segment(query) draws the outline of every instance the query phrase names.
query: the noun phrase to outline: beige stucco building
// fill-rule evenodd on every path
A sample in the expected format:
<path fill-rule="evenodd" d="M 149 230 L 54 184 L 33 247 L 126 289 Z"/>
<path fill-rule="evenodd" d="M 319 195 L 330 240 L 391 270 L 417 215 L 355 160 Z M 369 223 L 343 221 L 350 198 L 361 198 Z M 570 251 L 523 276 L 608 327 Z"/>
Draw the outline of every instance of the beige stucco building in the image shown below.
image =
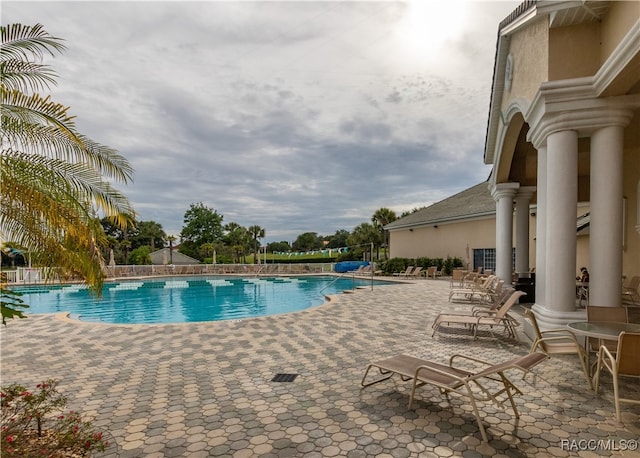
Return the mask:
<path fill-rule="evenodd" d="M 509 282 L 513 273 L 536 269 L 536 315 L 543 326 L 556 326 L 584 315 L 584 310 L 576 309 L 575 277 L 580 265 L 588 265 L 591 275 L 589 303 L 606 306 L 620 305 L 621 278 L 640 274 L 640 1 L 525 1 L 499 25 L 498 37 L 484 160 L 493 167 L 487 186 L 494 205 L 494 215 L 474 219 L 471 211 L 464 223 L 470 225 L 453 250 L 454 240 L 441 240 L 441 247 L 451 248 L 451 255 L 465 254 L 467 243 L 489 244 L 492 231 L 495 250 L 495 271 L 502 278 Z M 443 225 L 431 223 L 431 228 L 390 227 L 391 256 L 404 256 L 412 232 L 432 236 Z M 576 218 L 586 214 L 588 222 L 588 229 L 577 230 Z M 425 256 L 436 257 L 444 254 L 431 252 Z"/>
<path fill-rule="evenodd" d="M 491 270 L 495 269 L 495 220 L 495 202 L 490 194 L 488 183 L 483 182 L 423 209 L 417 211 L 385 226 L 390 236 L 390 256 L 409 258 L 425 257 L 436 258 L 456 257 L 462 259 L 468 269 L 483 267 Z"/>

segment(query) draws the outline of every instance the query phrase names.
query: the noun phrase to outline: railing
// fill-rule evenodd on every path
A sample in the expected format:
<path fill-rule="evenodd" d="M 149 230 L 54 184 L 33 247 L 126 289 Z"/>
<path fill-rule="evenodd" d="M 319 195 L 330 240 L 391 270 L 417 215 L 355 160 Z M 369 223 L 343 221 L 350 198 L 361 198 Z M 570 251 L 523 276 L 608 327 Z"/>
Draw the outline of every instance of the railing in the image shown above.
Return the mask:
<path fill-rule="evenodd" d="M 31 268 L 19 267 L 15 270 L 3 270 L 2 273 L 6 279 L 7 283 L 17 283 L 32 284 L 43 283 L 45 276 L 42 268 Z"/>
<path fill-rule="evenodd" d="M 376 267 L 376 263 L 371 263 L 373 264 L 369 264 L 370 269 L 367 273 L 363 274 L 358 274 L 358 270 L 347 271 L 338 276 L 330 283 L 320 290 L 320 294 L 321 293 L 330 286 L 332 285 L 340 279 L 348 276 L 352 278 L 352 290 L 355 290 L 355 280 L 356 276 L 362 279 L 367 279 L 369 276 L 371 280 L 371 288 L 373 291 L 374 281 L 374 275 Z"/>
<path fill-rule="evenodd" d="M 186 265 L 126 265 L 106 266 L 104 270 L 106 278 L 126 278 L 156 276 L 193 275 L 292 275 L 334 273 L 334 263 L 291 263 L 287 264 L 283 263 L 273 264 L 208 264 Z M 32 284 L 43 283 L 47 277 L 42 268 L 29 268 L 19 267 L 15 270 L 7 270 L 2 272 L 9 284 Z M 49 278 L 49 282 L 58 282 L 58 280 Z"/>
<path fill-rule="evenodd" d="M 351 276 L 352 278 L 352 290 L 355 289 L 355 271 L 349 271 L 343 273 L 339 275 L 332 281 L 319 291 L 321 295 L 325 290 L 331 286 L 339 280 L 346 277 L 347 276 Z"/>
<path fill-rule="evenodd" d="M 123 265 L 111 266 L 106 268 L 106 276 L 115 278 L 172 275 L 202 275 L 206 274 L 215 275 L 262 275 L 328 273 L 333 272 L 333 263 L 310 263 L 308 264 L 208 264 L 186 265 Z"/>

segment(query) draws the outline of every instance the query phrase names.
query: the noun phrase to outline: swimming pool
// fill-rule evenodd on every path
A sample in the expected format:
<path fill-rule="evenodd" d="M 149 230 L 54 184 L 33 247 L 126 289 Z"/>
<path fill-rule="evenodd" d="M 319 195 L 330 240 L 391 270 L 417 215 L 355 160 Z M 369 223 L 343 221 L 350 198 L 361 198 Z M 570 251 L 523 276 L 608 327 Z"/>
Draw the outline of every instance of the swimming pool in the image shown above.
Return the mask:
<path fill-rule="evenodd" d="M 267 278 L 229 277 L 175 277 L 122 281 L 105 284 L 101 298 L 91 295 L 86 287 L 79 285 L 25 286 L 11 288 L 22 293 L 21 299 L 28 305 L 27 314 L 70 312 L 71 317 L 82 321 L 118 324 L 151 324 L 213 321 L 264 316 L 297 311 L 320 305 L 325 302 L 324 296 L 337 293 L 360 286 L 371 286 L 371 279 L 324 276 L 306 276 L 302 277 L 271 277 Z M 379 285 L 390 284 L 386 282 L 374 282 Z"/>

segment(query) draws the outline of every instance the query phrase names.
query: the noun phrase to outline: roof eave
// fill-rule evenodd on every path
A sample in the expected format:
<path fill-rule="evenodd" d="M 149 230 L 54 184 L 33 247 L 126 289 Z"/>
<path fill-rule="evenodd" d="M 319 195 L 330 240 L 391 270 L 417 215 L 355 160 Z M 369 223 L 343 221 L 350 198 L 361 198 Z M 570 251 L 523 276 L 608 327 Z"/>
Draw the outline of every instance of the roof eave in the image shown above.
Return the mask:
<path fill-rule="evenodd" d="M 509 45 L 509 37 L 503 37 L 499 36 L 497 45 L 492 86 L 486 136 L 485 140 L 484 163 L 488 165 L 493 164 L 495 153 L 497 133 L 501 116 L 502 95 L 504 90 L 504 74 Z"/>
<path fill-rule="evenodd" d="M 483 212 L 469 215 L 454 216 L 446 218 L 441 218 L 399 225 L 390 227 L 390 225 L 384 227 L 385 230 L 393 231 L 396 230 L 428 226 L 439 224 L 451 223 L 463 221 L 470 221 L 494 217 L 496 213 L 494 210 L 489 212 Z"/>

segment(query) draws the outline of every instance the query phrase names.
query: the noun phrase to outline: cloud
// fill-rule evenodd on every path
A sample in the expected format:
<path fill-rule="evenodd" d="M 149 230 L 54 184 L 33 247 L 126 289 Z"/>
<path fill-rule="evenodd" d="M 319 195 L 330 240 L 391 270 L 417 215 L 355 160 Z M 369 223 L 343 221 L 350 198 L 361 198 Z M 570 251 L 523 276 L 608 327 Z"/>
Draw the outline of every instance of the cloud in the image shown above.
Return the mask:
<path fill-rule="evenodd" d="M 268 240 L 291 240 L 304 231 L 332 234 L 339 229 L 351 230 L 383 206 L 402 211 L 434 202 L 486 179 L 490 170 L 482 162 L 497 25 L 519 2 L 468 2 L 457 5 L 466 12 L 462 28 L 442 42 L 438 56 L 403 44 L 402 28 L 410 8 L 400 2 L 10 2 L 3 2 L 3 22 L 42 23 L 49 32 L 66 40 L 68 51 L 50 62 L 61 76 L 59 85 L 51 89 L 53 99 L 70 106 L 80 130 L 93 139 L 118 149 L 136 167 L 135 183 L 122 188 L 143 220 L 160 222 L 167 232 L 179 234 L 184 213 L 192 203 L 201 202 L 222 214 L 225 221 L 265 227 Z M 443 12 L 441 21 L 453 18 Z"/>

